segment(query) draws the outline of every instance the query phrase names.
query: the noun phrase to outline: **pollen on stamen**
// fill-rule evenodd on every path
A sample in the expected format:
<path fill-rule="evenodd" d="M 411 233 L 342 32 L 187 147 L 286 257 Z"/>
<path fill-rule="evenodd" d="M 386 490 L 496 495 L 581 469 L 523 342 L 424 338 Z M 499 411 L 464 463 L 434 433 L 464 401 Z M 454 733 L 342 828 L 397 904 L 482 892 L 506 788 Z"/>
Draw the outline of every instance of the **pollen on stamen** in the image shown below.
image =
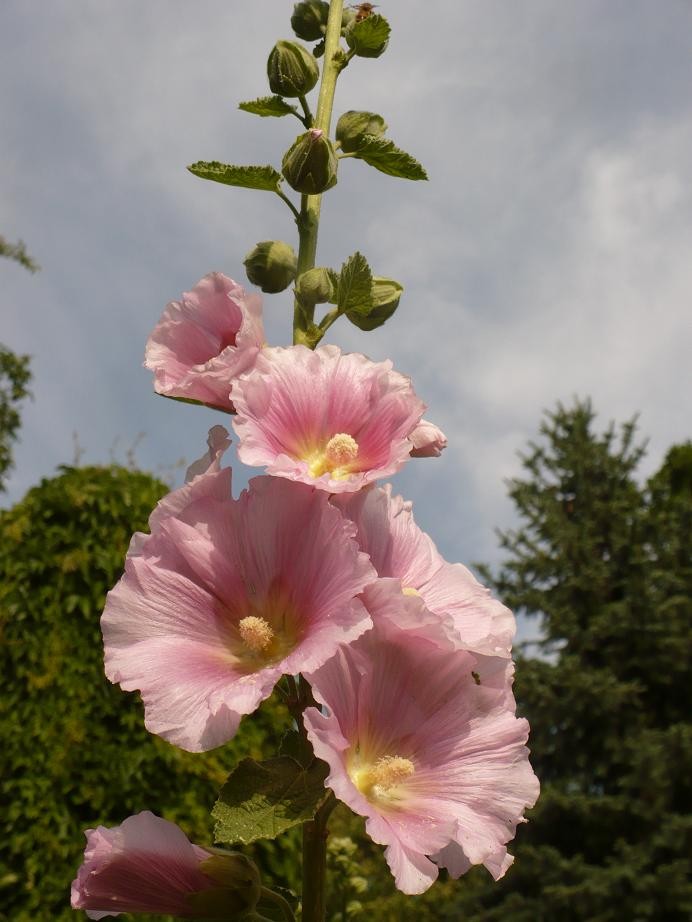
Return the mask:
<path fill-rule="evenodd" d="M 337 433 L 328 442 L 325 448 L 325 456 L 330 465 L 335 468 L 344 466 L 354 461 L 358 455 L 359 447 L 357 441 L 350 435 L 346 433 Z"/>
<path fill-rule="evenodd" d="M 417 589 L 412 587 L 406 586 L 402 588 L 402 594 L 409 596 L 419 596 L 420 594 Z"/>
<path fill-rule="evenodd" d="M 258 653 L 264 651 L 270 644 L 274 637 L 274 632 L 266 620 L 260 617 L 254 616 L 247 616 L 239 621 L 238 628 L 241 637 L 245 645 L 253 652 Z"/>
<path fill-rule="evenodd" d="M 387 793 L 389 790 L 414 774 L 415 769 L 411 760 L 397 756 L 386 756 L 379 759 L 371 770 L 371 776 L 373 784 L 373 790 L 376 794 Z"/>

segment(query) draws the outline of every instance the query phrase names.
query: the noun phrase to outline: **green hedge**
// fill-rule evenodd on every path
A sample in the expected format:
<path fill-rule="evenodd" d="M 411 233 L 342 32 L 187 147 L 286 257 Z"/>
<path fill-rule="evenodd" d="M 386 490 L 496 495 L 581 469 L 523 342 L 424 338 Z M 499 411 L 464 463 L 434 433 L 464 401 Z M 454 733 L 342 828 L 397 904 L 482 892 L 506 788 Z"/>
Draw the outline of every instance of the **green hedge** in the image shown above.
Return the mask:
<path fill-rule="evenodd" d="M 5 922 L 53 922 L 86 917 L 69 909 L 69 885 L 82 858 L 85 828 L 99 824 L 112 825 L 145 808 L 180 824 L 195 842 L 212 842 L 209 812 L 221 783 L 239 757 L 270 755 L 289 717 L 273 702 L 251 721 L 246 719 L 233 743 L 205 755 L 187 754 L 145 731 L 140 699 L 111 685 L 104 677 L 99 619 L 106 593 L 119 578 L 131 532 L 145 529 L 148 515 L 167 487 L 149 475 L 117 467 L 63 468 L 59 476 L 42 482 L 11 510 L 0 512 L 0 701 L 2 808 L 0 814 L 0 921 Z M 297 870 L 295 850 L 267 844 L 258 856 L 270 875 L 294 886 Z"/>

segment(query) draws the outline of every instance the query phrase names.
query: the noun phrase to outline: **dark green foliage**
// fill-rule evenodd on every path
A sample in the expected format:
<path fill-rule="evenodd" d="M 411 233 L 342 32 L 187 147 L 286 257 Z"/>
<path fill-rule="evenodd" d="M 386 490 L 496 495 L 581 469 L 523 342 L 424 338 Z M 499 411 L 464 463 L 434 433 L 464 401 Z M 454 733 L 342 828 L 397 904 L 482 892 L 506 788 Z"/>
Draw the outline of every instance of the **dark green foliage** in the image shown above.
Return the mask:
<path fill-rule="evenodd" d="M 144 729 L 141 702 L 104 678 L 99 620 L 105 593 L 118 579 L 132 531 L 146 527 L 147 516 L 167 487 L 145 474 L 114 468 L 65 468 L 59 477 L 42 482 L 12 509 L 0 514 L 0 622 L 2 658 L 0 662 L 2 812 L 0 816 L 0 918 L 5 922 L 49 922 L 86 917 L 69 909 L 69 886 L 81 861 L 84 844 L 83 830 L 96 824 L 115 825 L 131 814 L 147 808 L 180 824 L 194 842 L 212 843 L 211 807 L 229 771 L 241 757 L 259 758 L 277 750 L 279 737 L 290 721 L 282 708 L 274 706 L 245 722 L 233 743 L 205 755 L 188 754 L 151 735 Z M 283 842 L 255 852 L 264 870 L 295 883 L 295 859 Z"/>
<path fill-rule="evenodd" d="M 25 243 L 21 240 L 13 244 L 9 242 L 0 234 L 0 256 L 16 261 L 30 272 L 35 274 L 40 268 L 27 251 Z"/>
<path fill-rule="evenodd" d="M 0 493 L 5 491 L 5 476 L 13 468 L 12 443 L 16 441 L 21 422 L 18 406 L 29 394 L 29 384 L 31 380 L 30 359 L 29 355 L 18 355 L 0 343 Z"/>
<path fill-rule="evenodd" d="M 644 447 L 636 443 L 634 421 L 600 435 L 594 432 L 594 414 L 588 401 L 549 414 L 541 427 L 542 440 L 522 459 L 527 476 L 510 482 L 510 494 L 522 519 L 518 530 L 500 533 L 507 559 L 495 581 L 497 591 L 513 609 L 542 617 L 545 638 L 540 659 L 519 658 L 515 690 L 520 710 L 531 722 L 532 763 L 542 783 L 542 794 L 513 848 L 517 862 L 499 885 L 462 886 L 447 918 L 505 922 L 619 922 L 623 920 L 686 920 L 692 916 L 692 726 L 690 601 L 692 582 L 692 444 L 672 447 L 661 470 L 642 487 L 634 478 Z"/>

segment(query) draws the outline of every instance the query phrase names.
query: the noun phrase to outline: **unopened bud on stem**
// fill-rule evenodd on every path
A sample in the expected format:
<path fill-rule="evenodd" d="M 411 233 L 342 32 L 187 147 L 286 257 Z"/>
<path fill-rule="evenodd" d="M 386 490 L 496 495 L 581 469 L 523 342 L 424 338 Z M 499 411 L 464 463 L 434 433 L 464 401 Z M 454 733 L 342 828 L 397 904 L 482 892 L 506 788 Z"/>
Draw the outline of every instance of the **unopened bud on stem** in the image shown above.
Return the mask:
<path fill-rule="evenodd" d="M 319 194 L 336 185 L 338 162 L 333 144 L 321 129 L 312 129 L 299 136 L 283 157 L 282 171 L 286 180 L 293 189 L 303 194 Z"/>
<path fill-rule="evenodd" d="M 317 304 L 329 303 L 334 300 L 335 294 L 334 287 L 328 269 L 321 267 L 315 267 L 301 274 L 298 278 L 295 290 L 297 296 L 302 303 L 311 307 Z"/>
<path fill-rule="evenodd" d="M 293 248 L 288 244 L 282 241 L 262 241 L 256 245 L 252 251 L 245 256 L 244 263 L 248 279 L 253 284 L 259 286 L 264 293 L 277 293 L 286 289 L 295 278 L 297 266 L 297 257 Z"/>
<path fill-rule="evenodd" d="M 365 134 L 380 137 L 385 133 L 387 126 L 384 120 L 380 115 L 370 112 L 350 110 L 344 113 L 337 122 L 335 135 L 345 153 L 350 153 L 358 150 Z"/>
<path fill-rule="evenodd" d="M 278 95 L 291 98 L 303 96 L 312 90 L 316 84 L 319 77 L 319 68 L 313 56 L 307 49 L 295 42 L 281 40 L 276 43 L 269 56 L 267 64 L 267 74 L 271 91 Z"/>
<path fill-rule="evenodd" d="M 291 26 L 298 37 L 307 41 L 313 41 L 321 39 L 325 33 L 329 11 L 329 4 L 320 0 L 306 0 L 295 4 L 293 13 L 291 17 Z"/>

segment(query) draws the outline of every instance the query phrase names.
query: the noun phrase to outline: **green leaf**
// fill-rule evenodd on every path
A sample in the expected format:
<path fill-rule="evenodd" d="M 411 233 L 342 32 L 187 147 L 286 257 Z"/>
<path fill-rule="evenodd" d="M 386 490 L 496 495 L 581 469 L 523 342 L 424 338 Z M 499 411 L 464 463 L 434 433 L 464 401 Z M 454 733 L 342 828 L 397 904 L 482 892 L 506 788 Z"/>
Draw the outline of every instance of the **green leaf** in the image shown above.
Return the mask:
<path fill-rule="evenodd" d="M 322 39 L 315 45 L 312 52 L 314 57 L 318 59 L 324 55 L 325 49 L 325 41 L 326 40 Z"/>
<path fill-rule="evenodd" d="M 226 185 L 268 191 L 277 191 L 281 178 L 280 174 L 271 166 L 238 166 L 220 163 L 216 161 L 208 162 L 199 161 L 187 167 L 189 171 L 200 178 L 212 180 Z"/>
<path fill-rule="evenodd" d="M 243 111 L 263 117 L 280 117 L 291 114 L 298 114 L 297 108 L 287 103 L 281 96 L 275 95 L 258 98 L 250 101 L 239 103 L 238 108 Z"/>
<path fill-rule="evenodd" d="M 371 14 L 359 22 L 354 21 L 346 30 L 344 36 L 349 47 L 357 56 L 375 58 L 380 56 L 386 49 L 391 29 L 386 19 L 378 14 Z"/>
<path fill-rule="evenodd" d="M 413 180 L 427 180 L 427 173 L 420 163 L 410 155 L 396 146 L 391 140 L 384 137 L 371 135 L 364 135 L 355 156 L 384 173 L 391 176 Z"/>
<path fill-rule="evenodd" d="M 372 273 L 365 257 L 361 253 L 357 252 L 348 258 L 342 267 L 338 282 L 337 293 L 337 307 L 341 313 L 352 312 L 367 314 L 373 307 L 372 285 Z"/>
<path fill-rule="evenodd" d="M 289 756 L 305 768 L 309 768 L 315 757 L 312 745 L 305 735 L 295 730 L 290 730 L 285 733 L 280 743 L 279 752 L 280 756 Z"/>
<path fill-rule="evenodd" d="M 399 283 L 392 279 L 380 277 L 373 277 L 372 288 L 372 309 L 366 312 L 360 311 L 349 311 L 346 315 L 349 320 L 360 329 L 364 331 L 371 331 L 383 325 L 395 312 L 399 304 L 403 288 Z"/>
<path fill-rule="evenodd" d="M 212 812 L 216 822 L 215 841 L 228 844 L 239 843 L 248 844 L 262 838 L 274 838 L 290 828 L 311 820 L 328 793 L 324 785 L 329 769 L 327 764 L 313 757 L 307 769 L 292 756 L 284 755 L 261 762 L 245 758 L 230 775 L 222 789 Z"/>

